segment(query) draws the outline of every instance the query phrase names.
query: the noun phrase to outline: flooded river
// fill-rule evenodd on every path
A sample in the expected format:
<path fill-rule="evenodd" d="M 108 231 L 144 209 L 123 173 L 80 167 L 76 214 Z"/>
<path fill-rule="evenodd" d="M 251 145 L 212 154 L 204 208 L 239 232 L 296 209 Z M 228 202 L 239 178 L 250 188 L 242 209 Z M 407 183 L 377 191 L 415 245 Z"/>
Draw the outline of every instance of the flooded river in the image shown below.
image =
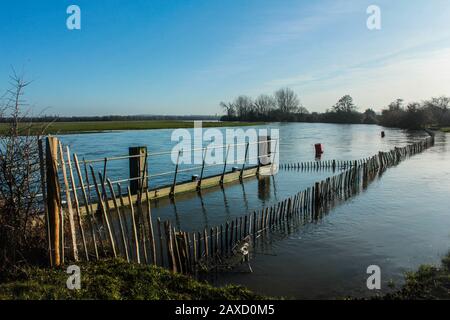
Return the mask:
<path fill-rule="evenodd" d="M 232 283 L 244 285 L 262 294 L 301 298 L 334 298 L 348 296 L 367 296 L 375 293 L 366 288 L 366 270 L 369 265 L 378 265 L 381 269 L 383 291 L 388 289 L 389 281 L 400 285 L 405 271 L 414 269 L 422 263 L 437 263 L 450 247 L 450 149 L 448 145 L 449 134 L 437 134 L 435 146 L 402 162 L 397 166 L 389 169 L 362 193 L 335 207 L 321 221 L 299 227 L 289 234 L 276 233 L 269 236 L 262 245 L 257 247 L 251 261 L 253 272 L 248 273 L 246 268 L 210 276 L 209 280 L 219 284 Z M 204 190 L 201 195 L 194 193 L 176 196 L 175 201 L 161 200 L 153 202 L 153 218 L 171 219 L 175 227 L 188 231 L 195 231 L 223 223 L 234 217 L 239 217 L 290 196 L 333 174 L 330 170 L 302 172 L 281 170 L 275 176 L 259 180 L 255 178 L 246 179 L 243 184 L 237 182 L 222 188 L 218 187 Z M 325 151 L 321 159 L 353 160 L 362 158 L 416 141 L 427 136 L 424 132 L 410 132 L 367 125 L 300 124 L 269 124 L 270 128 L 278 129 L 280 138 L 279 163 L 314 161 L 314 143 L 322 143 Z M 82 158 L 92 159 L 127 154 L 129 146 L 147 146 L 150 152 L 168 151 L 175 143 L 171 139 L 172 130 L 143 130 L 88 134 L 64 135 L 59 138 Z M 171 170 L 170 154 L 149 160 L 150 174 Z M 128 160 L 108 163 L 108 175 L 114 179 L 126 177 L 128 173 Z M 172 176 L 150 179 L 150 187 L 171 182 Z M 379 134 L 383 129 L 387 134 L 383 140 Z M 180 178 L 189 178 L 192 172 Z"/>

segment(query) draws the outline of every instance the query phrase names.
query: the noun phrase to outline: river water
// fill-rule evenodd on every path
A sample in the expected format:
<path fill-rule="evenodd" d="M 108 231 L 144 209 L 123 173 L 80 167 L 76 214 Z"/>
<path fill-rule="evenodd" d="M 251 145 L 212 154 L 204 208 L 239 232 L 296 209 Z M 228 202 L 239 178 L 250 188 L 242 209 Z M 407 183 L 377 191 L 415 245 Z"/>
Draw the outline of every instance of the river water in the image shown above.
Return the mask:
<path fill-rule="evenodd" d="M 366 286 L 368 265 L 377 265 L 381 268 L 382 292 L 390 290 L 388 284 L 392 282 L 398 286 L 402 283 L 403 273 L 425 263 L 437 263 L 450 247 L 450 198 L 450 149 L 447 141 L 450 136 L 445 134 L 437 134 L 435 147 L 404 161 L 397 166 L 389 169 L 362 193 L 335 207 L 319 222 L 299 227 L 289 234 L 274 233 L 261 246 L 256 248 L 251 261 L 252 273 L 244 266 L 230 272 L 209 276 L 208 280 L 218 284 L 236 283 L 244 285 L 262 294 L 298 298 L 337 298 L 349 296 L 368 296 L 381 292 L 368 290 Z M 330 170 L 303 172 L 280 170 L 276 176 L 259 180 L 255 178 L 246 179 L 243 184 L 235 183 L 223 188 L 213 188 L 203 191 L 201 196 L 194 193 L 176 196 L 175 201 L 164 200 L 154 201 L 152 210 L 154 218 L 170 219 L 176 227 L 186 231 L 196 231 L 221 224 L 234 217 L 239 217 L 290 196 L 333 174 Z M 424 132 L 390 129 L 372 125 L 294 124 L 274 124 L 253 128 L 270 128 L 279 130 L 280 142 L 279 158 L 281 163 L 314 161 L 314 143 L 322 143 L 325 151 L 321 159 L 353 160 L 370 156 L 378 152 L 417 141 L 427 136 Z M 107 156 L 127 154 L 129 146 L 147 146 L 150 153 L 169 150 L 176 143 L 171 140 L 172 130 L 143 130 L 88 134 L 64 135 L 59 138 L 82 158 L 93 159 Z M 108 162 L 108 176 L 114 180 L 122 178 L 128 174 L 128 161 Z M 149 160 L 150 174 L 171 170 L 170 154 Z M 150 187 L 170 183 L 172 175 L 149 180 Z M 387 132 L 384 139 L 379 136 L 381 131 Z M 103 163 L 98 163 L 96 169 L 101 170 Z M 179 177 L 186 179 L 195 172 Z"/>

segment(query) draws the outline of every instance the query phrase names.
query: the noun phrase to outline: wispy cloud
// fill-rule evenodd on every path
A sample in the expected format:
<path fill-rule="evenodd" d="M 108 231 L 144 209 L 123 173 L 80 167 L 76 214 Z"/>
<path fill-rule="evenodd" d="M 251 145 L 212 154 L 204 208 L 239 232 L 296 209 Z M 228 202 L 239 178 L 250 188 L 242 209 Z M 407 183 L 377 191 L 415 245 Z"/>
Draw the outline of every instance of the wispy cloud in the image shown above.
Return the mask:
<path fill-rule="evenodd" d="M 294 86 L 299 87 L 312 84 L 316 82 L 331 80 L 348 76 L 357 73 L 362 73 L 384 67 L 388 65 L 400 62 L 406 59 L 431 59 L 435 53 L 450 47 L 450 36 L 442 39 L 425 42 L 391 52 L 373 56 L 367 59 L 361 59 L 361 61 L 350 65 L 328 65 L 324 68 L 308 73 L 304 73 L 297 75 L 281 78 L 271 80 L 265 83 L 265 87 L 274 88 L 281 86 Z"/>
<path fill-rule="evenodd" d="M 289 78 L 270 82 L 268 86 L 288 85 L 302 92 L 303 100 L 313 109 L 322 110 L 330 106 L 341 96 L 345 94 L 352 94 L 361 106 L 380 109 L 396 98 L 403 98 L 409 101 L 426 99 L 432 96 L 450 95 L 450 88 L 448 84 L 450 80 L 450 46 L 427 51 L 413 52 L 404 52 L 396 54 L 387 55 L 384 59 L 380 58 L 355 65 L 325 74 L 319 73 L 307 76 L 313 80 L 300 81 L 296 82 Z"/>
<path fill-rule="evenodd" d="M 339 19 L 345 19 L 346 16 L 358 10 L 354 5 L 358 1 L 354 0 L 348 1 L 341 0 L 337 0 L 319 4 L 314 3 L 307 8 L 303 5 L 284 10 L 268 15 L 267 20 L 262 23 L 258 24 L 249 30 L 242 30 L 240 36 L 223 52 L 214 61 L 198 71 L 201 76 L 211 76 L 216 75 L 223 77 L 250 71 L 257 58 L 267 55 L 273 48 L 277 48 L 287 43 L 300 42 L 302 38 L 315 32 L 319 29 L 333 24 Z"/>
<path fill-rule="evenodd" d="M 356 0 L 348 1 L 339 0 L 337 1 L 331 1 L 313 4 L 309 7 L 302 6 L 297 8 L 293 8 L 283 11 L 283 14 L 276 17 L 276 21 L 270 22 L 262 27 L 259 31 L 256 36 L 251 35 L 250 38 L 246 35 L 240 40 L 240 44 L 236 46 L 250 50 L 257 48 L 260 50 L 277 46 L 283 43 L 301 39 L 303 37 L 310 34 L 318 29 L 334 23 L 337 19 L 341 19 L 346 16 L 358 10 L 358 6 L 355 6 Z"/>
<path fill-rule="evenodd" d="M 431 5 L 415 7 L 405 0 L 404 5 L 381 0 L 377 1 L 383 9 L 384 28 L 379 33 L 371 33 L 365 28 L 366 8 L 372 1 L 325 1 L 303 4 L 297 7 L 279 8 L 241 31 L 237 37 L 219 54 L 196 73 L 199 79 L 213 79 L 212 82 L 224 84 L 214 98 L 223 99 L 238 94 L 256 95 L 260 93 L 269 93 L 281 87 L 290 86 L 299 93 L 304 104 L 311 110 L 321 111 L 333 105 L 339 97 L 351 93 L 360 105 L 379 109 L 395 98 L 402 97 L 408 100 L 424 99 L 433 95 L 450 94 L 448 86 L 450 70 L 448 51 L 450 47 L 450 32 L 442 26 L 442 19 L 437 19 Z M 422 7 L 428 7 L 428 16 L 422 16 L 422 20 L 414 25 L 408 17 L 413 12 L 420 16 Z M 448 9 L 441 3 L 442 11 Z M 436 20 L 430 20 L 430 13 Z"/>

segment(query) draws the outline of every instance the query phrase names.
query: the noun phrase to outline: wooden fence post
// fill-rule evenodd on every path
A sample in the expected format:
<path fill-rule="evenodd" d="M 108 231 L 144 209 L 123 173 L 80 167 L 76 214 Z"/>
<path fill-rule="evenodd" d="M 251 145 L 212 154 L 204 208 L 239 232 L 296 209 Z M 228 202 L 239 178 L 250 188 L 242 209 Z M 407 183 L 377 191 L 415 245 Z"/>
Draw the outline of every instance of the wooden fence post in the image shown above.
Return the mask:
<path fill-rule="evenodd" d="M 248 157 L 249 143 L 248 141 L 246 144 L 245 151 L 245 155 L 241 170 L 239 177 L 240 182 L 242 183 L 244 170 L 245 170 L 245 165 Z"/>
<path fill-rule="evenodd" d="M 68 177 L 66 169 L 66 165 L 65 163 L 63 150 L 61 142 L 58 143 L 63 178 L 65 190 L 67 207 L 69 219 L 69 224 L 72 244 L 71 245 L 72 247 L 73 257 L 75 261 L 79 260 L 78 256 L 77 239 L 75 229 L 74 215 L 73 210 Z"/>
<path fill-rule="evenodd" d="M 224 160 L 224 164 L 222 174 L 220 180 L 220 185 L 223 186 L 224 178 L 224 176 L 226 172 L 227 162 L 230 146 L 231 145 L 228 145 L 226 151 L 226 155 Z"/>
<path fill-rule="evenodd" d="M 129 167 L 130 179 L 135 179 L 130 181 L 130 190 L 132 195 L 137 194 L 141 190 L 145 191 L 147 189 L 148 181 L 148 170 L 146 165 L 145 165 L 147 153 L 147 147 L 143 146 L 137 147 L 129 147 L 129 155 L 133 157 L 129 157 Z"/>
<path fill-rule="evenodd" d="M 178 151 L 177 159 L 175 167 L 173 182 L 171 188 L 170 195 L 169 193 L 170 198 L 173 198 L 175 193 L 176 182 L 177 180 L 177 176 L 179 164 L 180 155 L 182 154 L 183 149 L 182 149 Z"/>
<path fill-rule="evenodd" d="M 206 157 L 207 153 L 207 148 L 209 147 L 206 147 L 204 151 L 203 157 L 202 160 L 202 165 L 200 177 L 197 186 L 197 191 L 200 191 L 201 189 L 201 185 L 203 177 L 204 170 Z"/>
<path fill-rule="evenodd" d="M 41 137 L 38 141 L 39 158 L 40 164 L 41 189 L 42 191 L 44 207 L 47 236 L 47 243 L 49 262 L 50 266 L 53 266 L 52 247 L 51 238 L 50 223 L 50 219 L 47 206 L 46 187 L 46 169 L 44 159 L 44 152 L 43 141 Z"/>
<path fill-rule="evenodd" d="M 54 266 L 59 266 L 61 263 L 60 231 L 61 225 L 60 217 L 61 203 L 60 188 L 57 169 L 58 167 L 57 161 L 58 157 L 58 138 L 49 135 L 46 140 L 46 177 L 47 179 L 46 183 L 47 189 L 46 196 L 47 194 L 47 206 L 49 217 L 50 228 L 52 248 L 52 261 Z"/>

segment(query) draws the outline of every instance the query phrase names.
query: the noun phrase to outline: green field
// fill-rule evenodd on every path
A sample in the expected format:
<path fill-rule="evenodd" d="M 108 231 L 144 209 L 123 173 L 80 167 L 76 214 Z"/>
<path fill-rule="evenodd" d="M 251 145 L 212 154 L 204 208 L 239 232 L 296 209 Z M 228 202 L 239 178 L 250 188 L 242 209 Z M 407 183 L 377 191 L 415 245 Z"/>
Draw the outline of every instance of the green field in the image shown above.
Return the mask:
<path fill-rule="evenodd" d="M 41 132 L 45 128 L 45 134 L 57 134 L 80 133 L 84 133 L 121 130 L 137 130 L 160 129 L 193 128 L 195 122 L 191 121 L 171 120 L 145 120 L 141 121 L 94 121 L 72 122 L 54 122 L 49 124 L 41 123 L 32 123 L 32 129 L 33 133 Z M 246 126 L 264 124 L 260 122 L 209 122 L 205 121 L 201 123 L 203 127 L 211 127 Z M 4 132 L 8 129 L 8 124 L 0 123 L 0 133 Z"/>

